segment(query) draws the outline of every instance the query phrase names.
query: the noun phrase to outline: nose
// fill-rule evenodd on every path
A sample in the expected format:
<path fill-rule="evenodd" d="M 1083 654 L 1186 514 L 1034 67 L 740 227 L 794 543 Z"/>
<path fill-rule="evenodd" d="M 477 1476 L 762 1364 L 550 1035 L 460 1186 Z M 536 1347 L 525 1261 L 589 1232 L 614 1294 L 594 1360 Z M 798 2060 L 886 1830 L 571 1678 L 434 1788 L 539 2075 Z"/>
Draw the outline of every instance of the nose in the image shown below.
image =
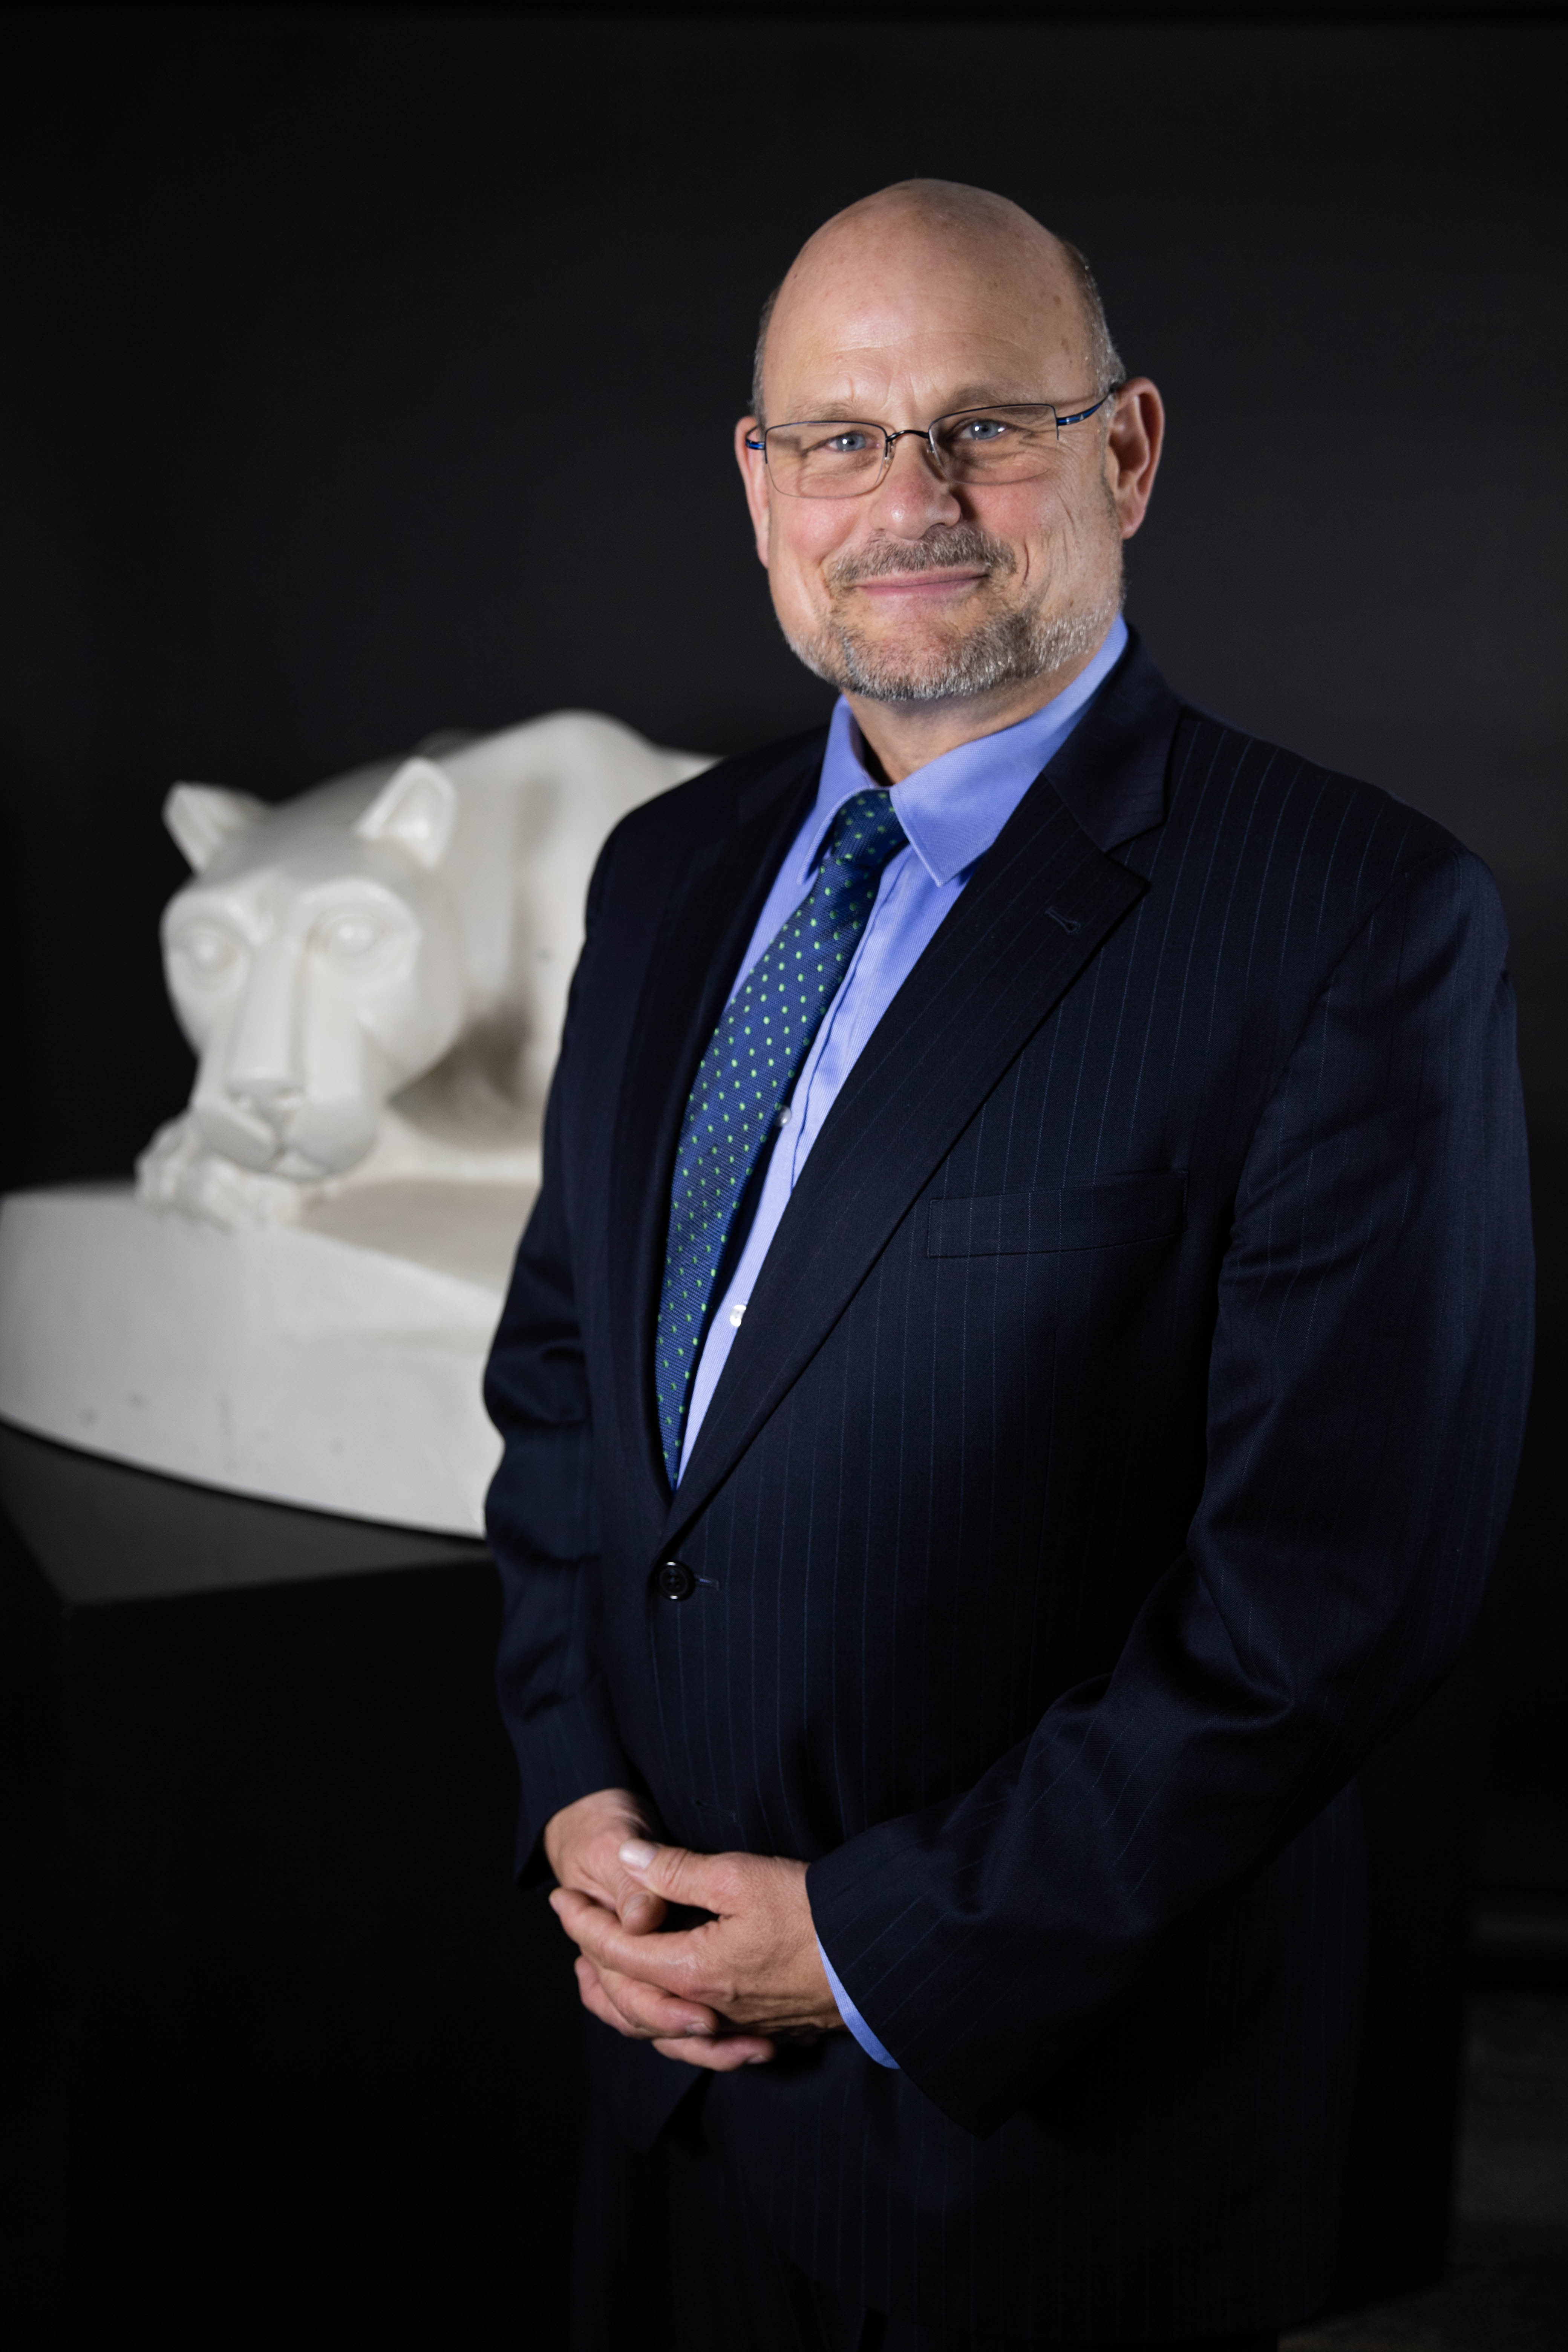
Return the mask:
<path fill-rule="evenodd" d="M 908 429 L 893 439 L 889 467 L 870 502 L 876 510 L 878 527 L 896 536 L 920 537 L 935 523 L 961 520 L 964 510 L 952 484 L 942 478 L 926 434 Z"/>
<path fill-rule="evenodd" d="M 302 1100 L 302 1088 L 285 1076 L 252 1071 L 240 1074 L 230 1073 L 226 1090 L 237 1099 L 264 1113 L 285 1112 Z"/>
<path fill-rule="evenodd" d="M 228 1093 L 262 1109 L 285 1108 L 303 1093 L 303 1076 L 299 1048 L 298 974 L 301 951 L 300 942 L 285 937 L 265 941 L 255 952 L 240 1013 L 229 1043 L 224 1082 Z"/>

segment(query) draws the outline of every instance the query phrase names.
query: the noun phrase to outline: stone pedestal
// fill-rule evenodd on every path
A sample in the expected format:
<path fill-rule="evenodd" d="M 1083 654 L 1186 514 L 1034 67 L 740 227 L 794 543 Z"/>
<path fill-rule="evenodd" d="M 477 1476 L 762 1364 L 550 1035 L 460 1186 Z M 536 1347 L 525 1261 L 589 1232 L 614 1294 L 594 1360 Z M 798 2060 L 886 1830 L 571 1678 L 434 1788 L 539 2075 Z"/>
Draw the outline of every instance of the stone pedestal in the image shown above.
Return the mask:
<path fill-rule="evenodd" d="M 77 1185 L 12 1195 L 0 1213 L 0 1417 L 35 1433 L 190 1481 L 388 1524 L 479 1536 L 484 1493 L 500 1451 L 480 1400 L 481 1370 L 532 1192 L 525 1186 L 405 1181 L 364 1187 L 312 1205 L 296 1224 L 218 1226 L 140 1201 L 127 1185 Z"/>

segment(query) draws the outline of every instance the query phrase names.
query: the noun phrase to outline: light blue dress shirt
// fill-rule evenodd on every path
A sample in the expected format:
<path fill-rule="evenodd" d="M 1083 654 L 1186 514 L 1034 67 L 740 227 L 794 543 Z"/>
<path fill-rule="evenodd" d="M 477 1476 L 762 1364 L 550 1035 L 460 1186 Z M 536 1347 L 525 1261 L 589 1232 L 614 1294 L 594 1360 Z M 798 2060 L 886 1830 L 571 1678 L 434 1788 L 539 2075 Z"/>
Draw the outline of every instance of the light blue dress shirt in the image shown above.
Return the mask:
<path fill-rule="evenodd" d="M 693 1381 L 679 1464 L 683 1473 L 760 1271 L 805 1162 L 850 1070 L 896 993 L 961 894 L 977 860 L 994 842 L 1039 772 L 1060 747 L 1126 646 L 1128 632 L 1119 616 L 1092 661 L 1062 693 L 1027 719 L 943 754 L 892 787 L 890 798 L 910 845 L 889 860 L 859 942 L 783 1110 L 751 1228 L 723 1297 L 715 1304 Z M 832 821 L 845 802 L 874 782 L 862 761 L 860 736 L 848 705 L 841 698 L 833 712 L 818 790 L 762 911 L 734 982 L 737 989 L 759 955 L 807 893 Z M 823 1962 L 841 2015 L 868 2054 L 888 2068 L 897 2064 L 859 2017 L 824 1952 Z"/>

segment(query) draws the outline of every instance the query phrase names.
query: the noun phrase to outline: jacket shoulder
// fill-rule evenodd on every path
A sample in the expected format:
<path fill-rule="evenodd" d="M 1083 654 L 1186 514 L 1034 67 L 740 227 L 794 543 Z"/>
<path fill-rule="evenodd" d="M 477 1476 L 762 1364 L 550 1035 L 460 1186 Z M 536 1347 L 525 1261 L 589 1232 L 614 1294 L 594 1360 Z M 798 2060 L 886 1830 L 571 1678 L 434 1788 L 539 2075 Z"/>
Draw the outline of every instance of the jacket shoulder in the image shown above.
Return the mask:
<path fill-rule="evenodd" d="M 1167 828 L 1193 837 L 1230 835 L 1254 871 L 1290 875 L 1293 894 L 1308 887 L 1319 892 L 1325 914 L 1336 909 L 1353 919 L 1396 885 L 1429 866 L 1457 867 L 1483 897 L 1496 894 L 1484 863 L 1446 827 L 1380 786 L 1358 780 L 1186 704 L 1177 727 L 1170 762 Z"/>

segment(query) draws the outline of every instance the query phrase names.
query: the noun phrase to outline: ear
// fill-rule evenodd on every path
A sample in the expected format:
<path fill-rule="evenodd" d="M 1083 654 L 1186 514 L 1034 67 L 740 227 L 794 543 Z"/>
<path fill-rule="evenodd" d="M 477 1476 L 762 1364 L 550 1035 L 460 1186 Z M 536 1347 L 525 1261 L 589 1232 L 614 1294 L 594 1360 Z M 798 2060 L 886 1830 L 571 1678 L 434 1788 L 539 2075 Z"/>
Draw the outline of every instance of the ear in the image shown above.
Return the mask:
<path fill-rule="evenodd" d="M 457 791 L 445 771 L 427 759 L 414 756 L 399 767 L 353 828 L 356 835 L 366 840 L 396 843 L 425 866 L 433 868 L 442 861 L 449 843 L 457 809 Z"/>
<path fill-rule="evenodd" d="M 742 475 L 749 512 L 752 523 L 756 553 L 765 569 L 768 564 L 770 490 L 763 455 L 748 447 L 749 437 L 760 429 L 760 419 L 750 415 L 742 417 L 736 425 L 733 444 L 735 457 Z"/>
<path fill-rule="evenodd" d="M 172 788 L 163 803 L 163 814 L 165 826 L 195 872 L 201 873 L 224 844 L 250 827 L 267 813 L 266 805 L 250 795 L 221 787 L 182 782 Z"/>

